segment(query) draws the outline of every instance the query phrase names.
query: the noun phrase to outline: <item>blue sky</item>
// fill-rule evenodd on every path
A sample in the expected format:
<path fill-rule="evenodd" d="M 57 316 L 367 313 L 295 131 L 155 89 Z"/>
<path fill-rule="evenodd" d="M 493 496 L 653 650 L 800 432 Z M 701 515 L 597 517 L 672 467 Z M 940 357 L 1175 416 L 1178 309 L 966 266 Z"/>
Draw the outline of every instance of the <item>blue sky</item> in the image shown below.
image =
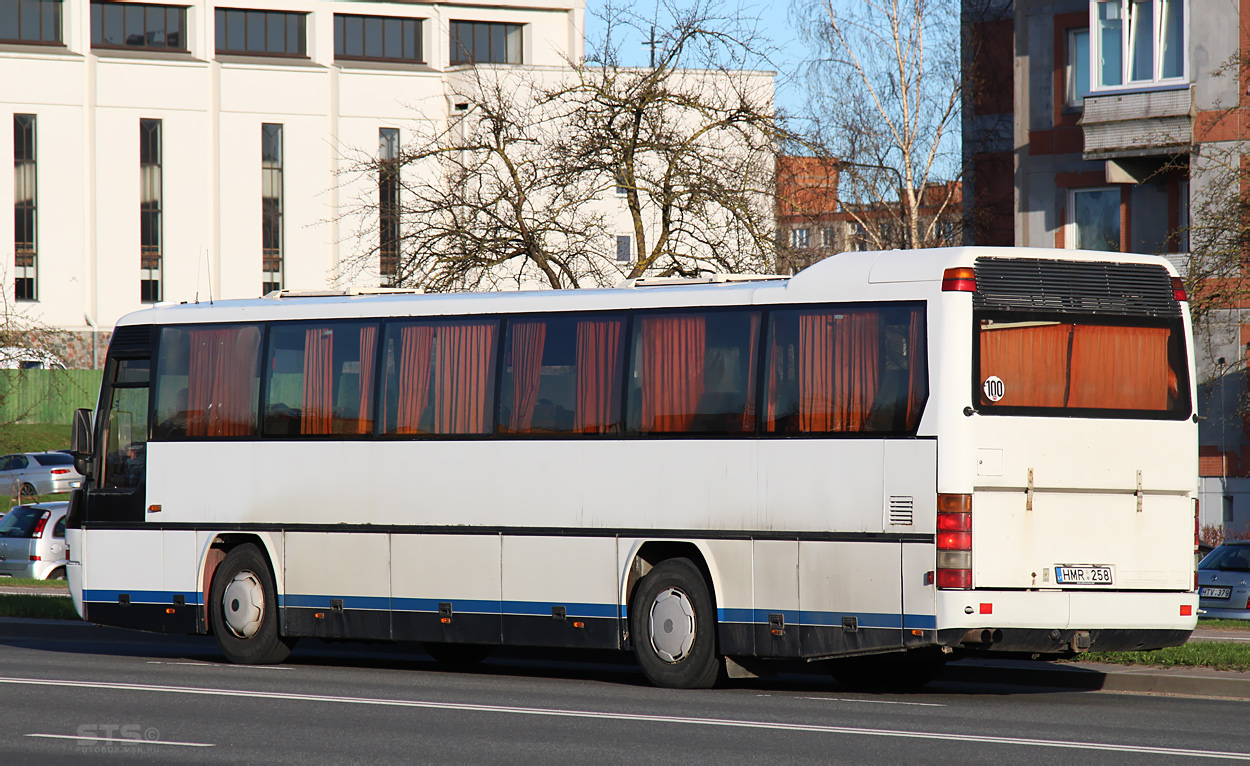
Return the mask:
<path fill-rule="evenodd" d="M 792 81 L 793 74 L 807 55 L 806 47 L 790 21 L 790 1 L 770 3 L 766 1 L 745 6 L 744 17 L 759 19 L 759 33 L 770 40 L 776 50 L 772 56 L 774 64 L 771 68 L 779 72 L 775 83 L 777 104 L 792 114 L 803 107 L 803 93 Z M 644 43 L 646 36 L 627 29 L 621 49 L 625 64 L 644 65 L 648 64 L 649 50 Z M 606 27 L 600 17 L 607 4 L 606 0 L 586 0 L 586 34 L 588 45 L 594 40 L 602 38 Z M 647 3 L 638 3 L 632 7 L 639 15 L 649 14 L 654 5 Z M 613 30 L 614 37 L 620 39 L 618 30 Z M 725 3 L 726 7 L 731 7 L 733 3 Z"/>

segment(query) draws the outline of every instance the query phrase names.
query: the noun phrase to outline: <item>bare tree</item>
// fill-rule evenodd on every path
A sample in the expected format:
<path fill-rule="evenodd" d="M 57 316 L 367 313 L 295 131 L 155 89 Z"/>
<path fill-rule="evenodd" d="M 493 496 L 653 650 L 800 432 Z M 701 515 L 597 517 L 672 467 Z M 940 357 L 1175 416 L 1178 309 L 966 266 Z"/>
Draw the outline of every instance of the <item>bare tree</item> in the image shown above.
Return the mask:
<path fill-rule="evenodd" d="M 541 109 L 541 83 L 511 68 L 480 66 L 469 71 L 467 84 L 455 96 L 451 119 L 418 123 L 417 135 L 392 156 L 357 151 L 348 174 L 361 180 L 362 192 L 348 212 L 365 223 L 356 231 L 360 246 L 348 269 L 357 273 L 381 262 L 383 282 L 394 287 L 420 287 L 433 292 L 499 288 L 505 283 L 541 282 L 552 288 L 572 288 L 602 280 L 601 262 L 607 257 L 607 236 L 602 214 L 592 208 L 598 190 L 583 184 L 557 183 L 558 170 L 549 149 L 559 128 L 551 114 Z M 388 183 L 399 185 L 390 204 L 376 193 Z"/>
<path fill-rule="evenodd" d="M 959 55 L 959 4 L 943 0 L 860 0 L 851 4 L 831 0 L 796 0 L 795 14 L 816 52 L 809 66 L 809 118 L 814 126 L 811 147 L 817 154 L 836 160 L 841 171 L 839 194 L 843 209 L 869 247 L 923 247 L 952 243 L 951 221 L 960 217 L 960 166 L 958 132 L 963 87 Z"/>
<path fill-rule="evenodd" d="M 771 270 L 774 261 L 773 220 L 774 167 L 776 147 L 785 134 L 774 112 L 772 76 L 750 69 L 764 60 L 766 42 L 737 19 L 711 3 L 697 2 L 684 8 L 664 7 L 672 24 L 657 34 L 651 25 L 652 63 L 646 68 L 622 67 L 620 50 L 611 43 L 613 26 L 647 28 L 648 19 L 609 10 L 609 36 L 574 67 L 573 84 L 548 93 L 549 103 L 569 104 L 567 126 L 555 148 L 564 182 L 616 188 L 624 197 L 637 256 L 628 274 L 631 279 L 647 274 L 693 276 L 706 272 L 754 272 Z"/>
<path fill-rule="evenodd" d="M 357 150 L 347 172 L 362 191 L 343 216 L 355 220 L 359 246 L 346 270 L 353 276 L 381 266 L 383 283 L 440 292 L 539 283 L 556 289 L 603 285 L 646 274 L 689 275 L 713 271 L 768 271 L 772 262 L 772 169 L 778 132 L 773 115 L 771 74 L 742 70 L 752 58 L 751 38 L 729 17 L 715 15 L 701 3 L 673 13 L 671 25 L 658 34 L 654 64 L 641 68 L 624 66 L 611 42 L 613 26 L 651 26 L 641 18 L 611 11 L 608 37 L 585 58 L 560 69 L 529 70 L 479 65 L 468 71 L 447 120 L 421 122 L 414 137 L 392 157 Z M 615 232 L 631 231 L 631 260 L 618 261 Z M 387 202 L 377 194 L 379 184 L 398 183 L 398 202 Z"/>

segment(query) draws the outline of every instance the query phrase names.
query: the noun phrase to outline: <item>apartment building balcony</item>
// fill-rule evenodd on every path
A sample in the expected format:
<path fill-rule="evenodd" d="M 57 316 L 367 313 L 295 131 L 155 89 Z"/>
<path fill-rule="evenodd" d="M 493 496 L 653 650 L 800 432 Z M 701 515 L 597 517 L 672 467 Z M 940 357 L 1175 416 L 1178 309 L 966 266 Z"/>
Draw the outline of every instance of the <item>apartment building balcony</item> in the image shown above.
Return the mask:
<path fill-rule="evenodd" d="M 1085 96 L 1083 114 L 1079 122 L 1084 134 L 1083 159 L 1092 160 L 1143 157 L 1161 157 L 1185 152 L 1192 141 L 1191 86 L 1185 85 L 1177 88 L 1098 94 Z"/>

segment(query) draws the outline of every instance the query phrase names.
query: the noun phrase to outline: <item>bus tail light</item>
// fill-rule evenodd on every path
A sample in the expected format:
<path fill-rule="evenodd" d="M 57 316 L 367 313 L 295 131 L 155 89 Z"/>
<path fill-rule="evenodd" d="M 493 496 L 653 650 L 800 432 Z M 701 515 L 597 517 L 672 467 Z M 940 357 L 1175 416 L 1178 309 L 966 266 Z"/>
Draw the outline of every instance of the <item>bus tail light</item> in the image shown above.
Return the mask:
<path fill-rule="evenodd" d="M 30 536 L 33 538 L 37 538 L 41 536 L 50 517 L 51 513 L 50 511 L 45 511 L 38 521 Z"/>
<path fill-rule="evenodd" d="M 946 269 L 943 274 L 942 291 L 951 291 L 976 292 L 975 270 L 970 267 L 955 267 Z"/>
<path fill-rule="evenodd" d="M 1173 291 L 1174 299 L 1179 302 L 1183 302 L 1187 301 L 1187 296 L 1183 281 L 1180 277 L 1172 277 L 1171 282 Z"/>
<path fill-rule="evenodd" d="M 936 584 L 939 589 L 968 589 L 972 588 L 971 567 L 971 494 L 938 494 L 937 499 L 937 551 Z"/>

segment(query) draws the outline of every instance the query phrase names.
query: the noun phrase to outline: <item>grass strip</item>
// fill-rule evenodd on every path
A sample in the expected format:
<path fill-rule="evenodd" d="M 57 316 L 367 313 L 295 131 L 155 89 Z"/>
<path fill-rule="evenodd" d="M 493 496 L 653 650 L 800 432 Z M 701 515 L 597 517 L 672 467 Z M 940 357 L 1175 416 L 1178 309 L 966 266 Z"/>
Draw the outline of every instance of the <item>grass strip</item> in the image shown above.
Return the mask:
<path fill-rule="evenodd" d="M 69 597 L 39 595 L 35 594 L 0 594 L 0 617 L 75 620 L 80 620 Z"/>
<path fill-rule="evenodd" d="M 1197 628 L 1228 629 L 1250 631 L 1250 620 L 1216 619 L 1202 619 L 1200 618 L 1197 623 Z"/>
<path fill-rule="evenodd" d="M 42 580 L 30 578 L 0 577 L 0 587 L 21 587 L 44 588 L 52 590 L 68 590 L 68 585 L 66 580 Z"/>
<path fill-rule="evenodd" d="M 1196 641 L 1181 646 L 1149 651 L 1103 652 L 1089 652 L 1076 657 L 1071 661 L 1104 663 L 1126 665 L 1144 665 L 1164 667 L 1198 667 L 1219 670 L 1250 671 L 1250 646 L 1222 642 Z"/>

